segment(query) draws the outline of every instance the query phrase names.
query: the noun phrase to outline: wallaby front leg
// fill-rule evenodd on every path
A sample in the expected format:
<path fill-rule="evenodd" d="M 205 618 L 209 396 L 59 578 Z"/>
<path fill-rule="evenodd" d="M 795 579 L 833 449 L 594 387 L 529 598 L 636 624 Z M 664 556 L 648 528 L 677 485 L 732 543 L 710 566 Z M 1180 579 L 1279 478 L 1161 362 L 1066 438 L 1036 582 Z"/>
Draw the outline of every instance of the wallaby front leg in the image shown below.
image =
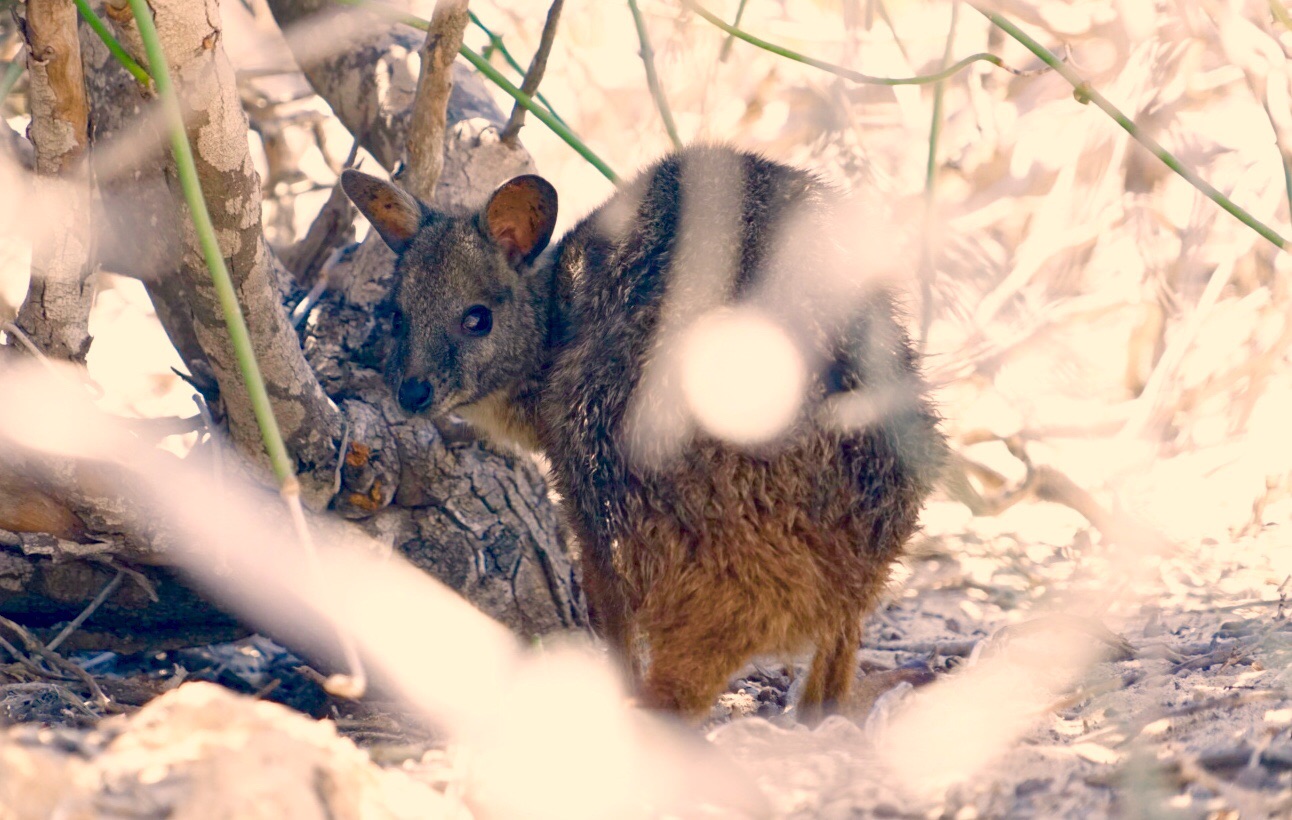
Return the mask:
<path fill-rule="evenodd" d="M 589 613 L 594 628 L 607 644 L 616 663 L 620 665 L 630 689 L 634 693 L 638 690 L 641 680 L 640 662 L 635 648 L 631 613 L 623 580 L 613 565 L 612 555 L 609 549 L 601 550 L 589 540 L 582 540 L 580 560 Z"/>

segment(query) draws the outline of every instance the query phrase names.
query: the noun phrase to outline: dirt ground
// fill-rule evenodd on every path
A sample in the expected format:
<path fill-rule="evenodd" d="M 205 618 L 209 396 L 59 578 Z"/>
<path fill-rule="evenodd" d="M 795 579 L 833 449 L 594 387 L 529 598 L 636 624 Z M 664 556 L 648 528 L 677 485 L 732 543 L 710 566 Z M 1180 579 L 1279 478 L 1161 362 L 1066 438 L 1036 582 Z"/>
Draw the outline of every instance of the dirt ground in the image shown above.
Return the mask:
<path fill-rule="evenodd" d="M 1063 507 L 1031 501 L 995 518 L 969 518 L 952 502 L 935 502 L 891 600 L 869 622 L 860 667 L 871 672 L 919 664 L 935 672 L 934 683 L 914 689 L 904 684 L 881 694 L 864 718 L 831 718 L 813 730 L 796 723 L 792 705 L 801 673 L 772 658 L 746 668 L 715 707 L 706 739 L 735 763 L 743 787 L 762 801 L 751 809 L 693 805 L 687 816 L 862 817 L 1278 817 L 1292 814 L 1292 625 L 1287 616 L 1287 530 L 1271 524 L 1235 539 L 1205 538 L 1127 561 L 1128 547 L 1105 542 Z M 10 719 L 26 718 L 5 730 L 0 747 L 0 817 L 323 817 L 467 817 L 472 811 L 471 778 L 460 762 L 462 750 L 423 727 L 397 704 L 375 698 L 359 706 L 324 702 L 281 649 L 255 638 L 238 645 L 155 657 L 82 659 L 120 715 L 96 721 L 96 697 L 77 682 L 22 683 L 0 688 L 0 702 Z M 332 718 L 320 722 L 254 697 L 259 693 Z M 1266 521 L 1285 519 L 1289 504 L 1280 501 L 1266 509 Z M 140 710 L 128 704 L 154 693 L 165 694 Z M 218 679 L 227 689 L 196 682 Z"/>

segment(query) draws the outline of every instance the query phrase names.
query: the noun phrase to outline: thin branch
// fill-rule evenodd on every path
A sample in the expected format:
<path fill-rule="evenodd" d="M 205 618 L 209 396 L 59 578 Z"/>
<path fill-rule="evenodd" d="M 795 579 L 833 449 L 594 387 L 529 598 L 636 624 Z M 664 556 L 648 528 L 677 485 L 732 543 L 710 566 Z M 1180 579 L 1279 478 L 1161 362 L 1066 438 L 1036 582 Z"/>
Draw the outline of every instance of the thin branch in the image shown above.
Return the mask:
<path fill-rule="evenodd" d="M 87 0 L 75 0 L 76 7 L 81 16 L 95 33 L 100 38 L 114 58 L 124 67 L 139 84 L 145 88 L 150 86 L 152 79 L 148 71 L 132 58 L 103 22 L 88 4 Z"/>
<path fill-rule="evenodd" d="M 734 35 L 729 34 L 721 49 L 719 60 L 725 63 L 729 57 L 735 37 Z M 741 0 L 732 24 L 736 28 L 740 27 L 747 4 L 747 0 Z"/>
<path fill-rule="evenodd" d="M 616 173 L 584 143 L 565 126 L 556 120 L 542 108 L 499 73 L 495 68 L 468 47 L 463 46 L 460 52 L 470 63 L 488 79 L 522 105 L 614 184 L 618 184 L 619 179 Z"/>
<path fill-rule="evenodd" d="M 463 35 L 468 21 L 467 0 L 438 0 L 421 51 L 421 67 L 407 140 L 408 163 L 400 182 L 408 192 L 423 200 L 431 200 L 443 166 L 447 103 L 453 87 L 452 64 L 462 44 Z"/>
<path fill-rule="evenodd" d="M 1083 104 L 1092 102 L 1109 116 L 1133 138 L 1152 153 L 1170 169 L 1226 211 L 1280 249 L 1286 249 L 1287 241 L 1278 233 L 1250 214 L 1181 163 L 1159 143 L 1140 128 L 1062 60 L 1001 15 L 989 11 L 976 4 L 971 5 L 999 28 L 1012 37 L 1052 68 L 1073 86 L 1075 99 Z"/>
<path fill-rule="evenodd" d="M 21 625 L 7 618 L 0 616 L 0 625 L 14 633 L 32 656 L 38 656 L 65 675 L 69 675 L 85 684 L 101 708 L 107 708 L 111 703 L 93 678 L 79 666 L 64 658 L 57 653 L 46 648 L 38 641 Z"/>
<path fill-rule="evenodd" d="M 632 13 L 641 48 L 640 55 L 645 68 L 648 87 L 659 112 L 666 131 L 675 149 L 681 150 L 683 146 L 666 99 L 655 68 L 654 55 L 642 15 L 635 0 L 627 0 Z"/>
<path fill-rule="evenodd" d="M 489 40 L 489 44 L 483 52 L 483 56 L 488 57 L 491 51 L 497 51 L 514 70 L 523 77 L 527 72 L 512 55 L 505 45 L 502 36 L 495 33 L 487 27 L 484 24 L 474 12 L 468 11 L 472 23 L 484 33 Z M 541 92 L 534 95 L 537 100 L 542 103 L 553 116 L 564 125 L 565 123 L 553 106 Z"/>
<path fill-rule="evenodd" d="M 522 105 L 607 178 L 617 184 L 619 179 L 615 172 L 566 126 L 560 122 L 507 79 L 485 59 L 464 44 L 458 52 L 490 81 Z M 428 21 L 382 3 L 370 2 L 366 0 L 334 0 L 340 4 L 367 8 L 381 13 L 394 20 L 424 31 L 429 27 Z"/>
<path fill-rule="evenodd" d="M 92 257 L 90 184 L 85 158 L 89 143 L 89 114 L 75 8 L 59 0 L 30 0 L 25 5 L 25 35 L 29 80 L 28 97 L 32 120 L 28 131 L 33 145 L 36 173 L 47 181 L 57 180 L 66 227 L 62 230 L 41 232 L 32 243 L 31 286 L 14 322 L 50 357 L 83 363 L 92 341 L 87 324 L 94 290 L 88 280 L 94 268 Z"/>
<path fill-rule="evenodd" d="M 965 58 L 942 71 L 933 74 L 902 78 L 885 78 L 868 75 L 831 63 L 813 58 L 758 38 L 727 23 L 706 10 L 693 0 L 681 0 L 683 6 L 729 34 L 750 44 L 782 57 L 811 66 L 860 84 L 892 86 L 932 84 L 951 77 L 967 66 L 975 62 L 987 62 L 1016 76 L 1027 76 L 1036 72 L 1023 71 L 1007 66 L 999 56 L 987 53 L 978 53 Z"/>
<path fill-rule="evenodd" d="M 547 61 L 554 42 L 559 19 L 565 0 L 554 0 L 549 9 L 540 40 L 539 46 L 523 79 L 520 89 L 526 94 L 534 96 L 545 72 Z M 501 140 L 510 144 L 514 142 L 523 124 L 525 108 L 517 102 L 514 106 L 507 122 L 500 134 Z"/>
<path fill-rule="evenodd" d="M 116 574 L 102 589 L 94 599 L 45 646 L 47 650 L 54 651 L 88 619 L 120 586 L 125 576 L 124 572 L 119 570 Z"/>

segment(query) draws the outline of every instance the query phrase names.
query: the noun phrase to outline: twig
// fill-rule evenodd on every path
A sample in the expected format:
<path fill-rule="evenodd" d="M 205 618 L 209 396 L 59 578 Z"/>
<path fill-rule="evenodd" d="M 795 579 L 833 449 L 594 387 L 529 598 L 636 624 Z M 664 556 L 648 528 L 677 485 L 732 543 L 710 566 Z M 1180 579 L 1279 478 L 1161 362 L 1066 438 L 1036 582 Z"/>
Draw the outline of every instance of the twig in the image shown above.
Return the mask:
<path fill-rule="evenodd" d="M 0 324 L 0 330 L 15 337 L 28 351 L 31 355 L 52 371 L 55 369 L 48 358 L 21 328 L 8 320 Z"/>
<path fill-rule="evenodd" d="M 1063 61 L 1004 17 L 989 11 L 976 4 L 970 4 L 980 13 L 1046 63 L 1073 86 L 1075 99 L 1083 104 L 1093 102 L 1138 142 L 1153 154 L 1169 168 L 1229 213 L 1280 249 L 1285 249 L 1288 243 L 1282 236 L 1233 202 L 1216 188 L 1188 169 L 1159 143 L 1140 128 Z"/>
<path fill-rule="evenodd" d="M 540 40 L 539 46 L 532 59 L 529 69 L 525 72 L 520 89 L 523 93 L 534 96 L 545 72 L 547 61 L 554 42 L 556 31 L 564 0 L 554 0 L 549 9 Z M 513 144 L 523 124 L 525 108 L 517 101 L 506 124 L 500 133 L 501 140 L 509 144 Z"/>
<path fill-rule="evenodd" d="M 512 68 L 523 77 L 526 73 L 524 68 L 519 64 L 506 47 L 501 36 L 495 33 L 487 27 L 483 23 L 473 11 L 469 11 L 470 21 L 484 33 L 489 40 L 489 44 L 484 51 L 484 57 L 488 56 L 490 51 L 497 51 Z M 549 101 L 545 97 L 542 93 L 536 93 L 535 98 L 544 105 L 554 118 L 564 124 L 565 122 Z"/>
<path fill-rule="evenodd" d="M 14 659 L 16 663 L 42 679 L 48 679 L 50 676 L 48 671 L 41 668 L 25 654 L 14 645 L 2 636 L 0 636 L 0 648 L 3 648 Z"/>
<path fill-rule="evenodd" d="M 22 626 L 0 615 L 0 624 L 18 636 L 29 652 L 38 655 L 58 669 L 71 675 L 86 685 L 95 699 L 103 709 L 110 707 L 110 701 L 95 681 L 85 670 L 53 651 L 47 649 Z"/>
<path fill-rule="evenodd" d="M 934 655 L 946 657 L 967 657 L 972 654 L 975 648 L 983 639 L 971 639 L 967 640 L 942 642 L 887 642 L 875 645 L 869 648 L 879 651 L 900 652 L 922 655 Z"/>
<path fill-rule="evenodd" d="M 1227 801 L 1240 817 L 1274 816 L 1268 813 L 1261 796 L 1250 792 L 1208 772 L 1197 756 L 1182 751 L 1175 760 L 1179 768 L 1180 777 L 1185 781 L 1194 783 Z"/>
<path fill-rule="evenodd" d="M 172 84 L 165 56 L 147 0 L 129 0 L 145 50 L 156 73 L 155 81 L 167 118 L 176 167 L 207 264 L 210 269 L 215 290 L 262 435 L 275 474 L 280 483 L 294 478 L 294 464 L 284 444 L 252 345 L 249 332 L 206 205 L 176 91 Z"/>
<path fill-rule="evenodd" d="M 166 437 L 202 431 L 204 424 L 200 415 L 185 417 L 174 416 L 146 418 L 128 418 L 122 417 L 113 419 L 132 433 L 144 439 L 154 442 Z"/>
<path fill-rule="evenodd" d="M 460 52 L 472 65 L 492 82 L 522 105 L 547 126 L 609 180 L 618 185 L 619 177 L 609 166 L 563 124 L 559 122 L 501 75 L 495 68 L 468 47 L 464 46 Z"/>
<path fill-rule="evenodd" d="M 443 166 L 444 144 L 448 100 L 453 87 L 452 64 L 460 47 L 467 22 L 467 0 L 437 0 L 421 51 L 421 69 L 406 143 L 408 162 L 399 181 L 408 192 L 422 200 L 431 200 Z"/>
<path fill-rule="evenodd" d="M 681 150 L 683 146 L 655 68 L 654 55 L 644 21 L 636 0 L 628 0 L 628 5 L 632 13 L 640 45 L 640 55 L 645 69 L 648 87 L 669 138 L 676 150 Z"/>
<path fill-rule="evenodd" d="M 326 277 L 320 275 L 328 258 L 335 247 L 353 241 L 353 226 L 356 210 L 344 192 L 338 179 L 326 201 L 307 230 L 306 235 L 297 242 L 279 252 L 279 259 L 291 273 L 298 286 L 304 287 L 313 285 L 321 280 L 326 286 Z M 312 301 L 306 298 L 293 313 L 293 321 L 299 321 L 312 305 Z M 360 141 L 355 139 L 344 166 L 352 167 L 356 159 Z"/>
<path fill-rule="evenodd" d="M 1128 688 L 1143 679 L 1137 672 L 1125 675 L 1116 675 L 1091 685 L 1083 687 L 1049 704 L 1046 709 L 1047 712 L 1060 712 L 1097 696 Z"/>
<path fill-rule="evenodd" d="M 53 651 L 84 623 L 120 586 L 126 573 L 119 570 L 115 576 L 109 581 L 92 601 L 45 646 L 46 650 Z"/>
<path fill-rule="evenodd" d="M 720 62 L 726 62 L 729 57 L 735 37 L 733 34 L 729 34 L 721 49 L 719 58 Z M 747 5 L 747 0 L 741 0 L 732 23 L 734 28 L 739 28 Z"/>
<path fill-rule="evenodd" d="M 998 55 L 987 53 L 977 53 L 963 59 L 943 70 L 934 74 L 902 78 L 887 78 L 868 75 L 831 63 L 813 58 L 763 40 L 726 23 L 706 10 L 693 0 L 681 0 L 683 6 L 734 37 L 782 57 L 811 66 L 860 84 L 871 84 L 888 86 L 921 85 L 935 83 L 953 76 L 967 66 L 975 62 L 987 62 L 1016 76 L 1029 76 L 1038 72 L 1020 70 L 1008 67 Z"/>

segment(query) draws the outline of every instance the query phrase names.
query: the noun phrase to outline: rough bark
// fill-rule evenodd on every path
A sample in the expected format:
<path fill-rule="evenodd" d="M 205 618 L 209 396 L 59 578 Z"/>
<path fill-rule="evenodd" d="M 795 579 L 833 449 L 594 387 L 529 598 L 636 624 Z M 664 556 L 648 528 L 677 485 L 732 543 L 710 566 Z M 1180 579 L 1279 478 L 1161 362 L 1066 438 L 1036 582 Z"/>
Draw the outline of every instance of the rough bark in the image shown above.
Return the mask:
<path fill-rule="evenodd" d="M 90 194 L 83 163 L 88 141 L 88 111 L 77 31 L 77 12 L 71 0 L 28 0 L 22 27 L 26 38 L 31 118 L 29 134 L 34 150 L 37 175 L 60 183 L 64 223 L 53 230 L 43 231 L 33 241 L 30 288 L 15 323 L 41 351 L 53 358 L 83 362 L 91 342 L 87 324 L 93 294 L 89 279 L 92 269 L 91 253 Z"/>
<path fill-rule="evenodd" d="M 443 165 L 447 103 L 453 87 L 451 67 L 461 46 L 468 19 L 466 0 L 438 0 L 420 55 L 422 67 L 413 106 L 410 130 L 407 141 L 408 165 L 401 179 L 402 186 L 415 196 L 425 200 L 431 199 Z"/>
<path fill-rule="evenodd" d="M 88 26 L 81 26 L 81 45 L 91 114 L 92 166 L 99 196 L 95 218 L 101 227 L 97 250 L 102 268 L 141 280 L 148 291 L 164 330 L 194 379 L 212 395 L 218 393 L 206 355 L 196 337 L 190 281 L 176 274 L 181 258 L 181 217 L 163 171 L 168 143 L 158 118 L 139 116 L 151 103 L 151 99 Z"/>
<path fill-rule="evenodd" d="M 379 241 L 347 255 L 328 278 L 337 284 L 311 312 L 301 342 L 280 335 L 282 285 L 260 231 L 258 189 L 246 155 L 246 124 L 233 92 L 212 1 L 186 10 L 160 1 L 152 5 L 167 46 L 178 86 L 192 112 L 189 123 L 203 182 L 244 305 L 262 316 L 251 327 L 281 420 L 302 399 L 288 389 L 306 361 L 311 395 L 332 396 L 344 423 L 327 445 L 345 455 L 339 466 L 301 457 L 302 469 L 341 485 L 330 506 L 453 587 L 499 621 L 528 636 L 584 625 L 586 619 L 547 485 L 532 460 L 493 452 L 466 434 L 446 438 L 426 419 L 407 419 L 393 403 L 380 374 L 387 326 L 382 310 L 390 280 L 390 259 Z M 41 533 L 0 534 L 0 612 L 52 625 L 71 619 L 104 585 L 103 565 L 126 566 L 143 585 L 154 584 L 160 601 L 133 611 L 119 601 L 127 584 L 115 592 L 82 638 L 74 634 L 65 646 L 121 649 L 203 642 L 222 635 L 230 621 L 201 597 L 181 592 L 167 564 L 165 534 L 150 531 L 124 499 L 92 496 L 76 479 L 75 464 L 32 464 L 20 474 L 45 476 L 38 491 L 78 514 L 89 537 L 62 539 Z M 208 280 L 184 213 L 163 137 L 141 112 L 151 104 L 97 43 L 84 40 L 93 114 L 98 174 L 113 242 L 105 249 L 114 269 L 143 277 L 165 328 L 193 372 L 226 401 L 242 382 L 229 379 L 223 325 L 212 320 Z M 370 149 L 391 166 L 401 158 L 413 94 L 375 94 L 397 61 L 413 54 L 397 45 L 412 29 L 390 28 L 369 36 L 369 45 L 308 63 L 325 99 Z M 523 148 L 500 144 L 496 127 L 502 116 L 484 94 L 479 78 L 455 64 L 456 83 L 449 104 L 445 164 L 435 200 L 442 208 L 478 206 L 497 183 L 534 168 Z M 129 48 L 140 50 L 128 14 L 111 0 L 107 10 Z M 57 567 L 63 574 L 58 598 L 14 579 L 40 579 Z M 272 3 L 299 20 L 321 4 Z M 233 436 L 234 445 L 258 455 L 259 440 Z"/>
<path fill-rule="evenodd" d="M 411 112 L 418 79 L 418 50 L 426 35 L 406 25 L 373 25 L 370 15 L 339 7 L 330 0 L 267 0 L 270 7 L 310 85 L 328 102 L 337 117 L 385 169 L 393 169 L 404 157 Z M 448 122 L 458 122 L 478 116 L 498 123 L 501 117 L 482 84 L 461 61 L 453 63 L 453 90 L 448 103 Z"/>
<path fill-rule="evenodd" d="M 439 427 L 423 418 L 406 418 L 394 403 L 381 375 L 389 324 L 382 308 L 390 290 L 393 256 L 373 235 L 329 275 L 338 285 L 312 313 L 303 347 L 329 395 L 359 397 L 344 404 L 361 448 L 349 447 L 342 471 L 343 488 L 333 506 L 349 517 L 363 517 L 392 502 L 397 506 L 372 518 L 370 527 L 417 528 L 418 538 L 396 540 L 403 552 L 507 624 L 574 626 L 586 622 L 552 504 L 533 462 L 497 453 L 465 436 L 455 443 L 446 441 Z M 345 48 L 319 53 L 301 32 L 321 30 L 337 11 L 318 0 L 269 0 L 270 7 L 312 86 L 358 139 L 389 170 L 403 159 L 415 89 L 410 63 L 422 34 L 400 24 L 369 31 Z M 501 181 L 535 170 L 527 151 L 497 138 L 502 115 L 485 92 L 480 77 L 454 61 L 454 80 L 447 104 L 444 162 L 432 202 L 438 207 L 455 211 L 479 206 Z M 499 587 L 494 580 L 500 575 L 513 579 Z M 541 611 L 536 602 L 550 595 Z"/>
<path fill-rule="evenodd" d="M 295 458 L 305 500 L 314 509 L 325 507 L 335 491 L 334 479 L 345 422 L 340 412 L 322 391 L 301 354 L 298 339 L 281 306 L 281 288 L 285 276 L 265 241 L 261 223 L 261 183 L 252 161 L 247 136 L 248 123 L 239 98 L 235 74 L 222 46 L 218 4 L 213 0 L 197 3 L 184 0 L 156 0 L 151 5 L 174 83 L 185 108 L 185 118 L 201 185 L 228 266 L 287 448 Z M 263 450 L 260 433 L 197 236 L 188 218 L 181 221 L 181 252 L 178 276 L 188 285 L 187 304 L 167 306 L 171 312 L 191 310 L 194 332 L 220 390 L 220 406 L 236 449 L 267 471 L 268 461 Z M 113 17 L 124 44 L 140 62 L 147 62 L 133 19 L 116 12 Z M 166 179 L 175 200 L 183 202 L 178 179 L 168 157 Z M 110 0 L 108 7 L 121 6 L 121 0 Z"/>

